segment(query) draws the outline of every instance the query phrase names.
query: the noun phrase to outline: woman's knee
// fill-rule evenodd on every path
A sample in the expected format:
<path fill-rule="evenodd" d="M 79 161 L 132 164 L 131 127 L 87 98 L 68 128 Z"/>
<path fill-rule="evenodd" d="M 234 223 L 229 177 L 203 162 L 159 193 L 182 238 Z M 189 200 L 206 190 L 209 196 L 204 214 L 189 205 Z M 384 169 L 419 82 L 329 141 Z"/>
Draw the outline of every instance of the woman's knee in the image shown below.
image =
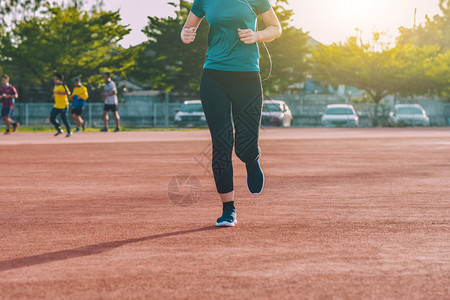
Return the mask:
<path fill-rule="evenodd" d="M 254 162 L 259 159 L 261 151 L 259 146 L 255 145 L 250 145 L 246 144 L 248 145 L 236 145 L 236 147 L 235 151 L 236 155 L 241 161 L 245 163 L 249 163 Z"/>

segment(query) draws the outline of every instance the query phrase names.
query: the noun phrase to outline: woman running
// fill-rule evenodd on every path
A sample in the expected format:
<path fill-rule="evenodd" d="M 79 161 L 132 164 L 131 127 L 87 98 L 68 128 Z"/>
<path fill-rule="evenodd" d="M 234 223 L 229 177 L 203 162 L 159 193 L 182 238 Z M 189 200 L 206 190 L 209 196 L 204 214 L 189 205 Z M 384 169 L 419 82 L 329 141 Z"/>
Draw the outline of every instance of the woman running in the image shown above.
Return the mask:
<path fill-rule="evenodd" d="M 212 139 L 213 149 L 212 166 L 216 187 L 223 204 L 223 215 L 217 219 L 216 226 L 233 226 L 237 225 L 236 210 L 234 204 L 234 193 L 232 159 L 232 149 L 235 141 L 235 152 L 239 159 L 245 163 L 247 172 L 247 186 L 251 193 L 260 194 L 264 185 L 264 175 L 259 164 L 260 150 L 258 145 L 263 95 L 261 81 L 259 73 L 259 50 L 256 42 L 270 42 L 281 35 L 281 25 L 268 0 L 232 0 L 224 1 L 202 0 L 195 0 L 190 13 L 181 33 L 181 39 L 186 45 L 195 41 L 196 31 L 204 16 L 210 27 L 208 37 L 209 47 L 207 53 L 201 80 L 200 96 Z M 267 27 L 261 31 L 256 30 L 257 15 L 260 15 Z"/>

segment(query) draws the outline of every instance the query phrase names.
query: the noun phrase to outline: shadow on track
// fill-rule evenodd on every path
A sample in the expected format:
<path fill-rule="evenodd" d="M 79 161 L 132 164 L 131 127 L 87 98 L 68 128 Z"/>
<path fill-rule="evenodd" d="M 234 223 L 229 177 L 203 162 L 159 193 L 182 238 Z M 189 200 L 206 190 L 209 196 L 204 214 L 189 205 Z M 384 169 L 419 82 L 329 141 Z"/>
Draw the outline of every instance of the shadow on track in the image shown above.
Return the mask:
<path fill-rule="evenodd" d="M 0 272 L 26 267 L 74 258 L 88 256 L 97 254 L 112 250 L 119 247 L 129 244 L 141 242 L 163 238 L 199 232 L 208 231 L 219 229 L 219 227 L 211 226 L 201 228 L 165 233 L 143 237 L 103 243 L 91 245 L 65 250 L 53 252 L 37 255 L 19 258 L 4 261 L 0 261 Z"/>

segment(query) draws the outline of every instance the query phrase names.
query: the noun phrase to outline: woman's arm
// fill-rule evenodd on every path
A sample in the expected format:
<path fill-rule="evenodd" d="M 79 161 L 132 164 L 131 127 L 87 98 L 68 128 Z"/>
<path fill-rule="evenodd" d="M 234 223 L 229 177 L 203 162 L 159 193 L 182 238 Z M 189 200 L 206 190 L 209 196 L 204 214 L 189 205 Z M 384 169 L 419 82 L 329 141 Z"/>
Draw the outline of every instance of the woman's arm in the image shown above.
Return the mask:
<path fill-rule="evenodd" d="M 256 42 L 270 42 L 279 37 L 282 33 L 282 29 L 278 19 L 272 7 L 271 9 L 261 15 L 262 18 L 267 27 L 267 28 L 261 31 L 254 32 L 250 29 L 238 29 L 238 33 L 241 40 L 243 42 L 246 44 L 252 44 Z"/>
<path fill-rule="evenodd" d="M 190 12 L 188 16 L 187 20 L 181 32 L 181 39 L 183 43 L 188 44 L 192 43 L 195 39 L 196 35 L 196 31 L 202 20 L 203 19 L 196 16 L 196 15 L 191 12 Z"/>

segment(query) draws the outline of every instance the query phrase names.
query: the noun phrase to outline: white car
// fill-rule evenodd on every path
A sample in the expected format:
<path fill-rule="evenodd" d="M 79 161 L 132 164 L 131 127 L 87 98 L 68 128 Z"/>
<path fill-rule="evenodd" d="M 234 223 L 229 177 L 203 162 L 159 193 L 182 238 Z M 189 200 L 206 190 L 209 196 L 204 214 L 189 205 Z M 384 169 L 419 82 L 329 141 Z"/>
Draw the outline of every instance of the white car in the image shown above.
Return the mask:
<path fill-rule="evenodd" d="M 321 119 L 322 123 L 325 127 L 359 127 L 359 117 L 352 105 L 344 104 L 335 104 L 333 105 L 328 105 Z"/>
<path fill-rule="evenodd" d="M 207 124 L 205 116 L 202 105 L 200 100 L 190 100 L 184 102 L 180 110 L 176 114 L 174 118 L 174 122 L 175 126 L 180 127 L 189 127 L 202 126 L 206 126 Z"/>
<path fill-rule="evenodd" d="M 278 100 L 264 100 L 263 103 L 262 115 L 261 122 L 262 126 L 290 127 L 293 117 L 291 112 L 288 106 L 284 101 Z"/>
<path fill-rule="evenodd" d="M 428 116 L 424 109 L 420 105 L 416 104 L 399 104 L 394 106 L 394 111 L 390 113 L 389 121 L 390 125 L 395 126 L 430 126 L 430 121 Z"/>

